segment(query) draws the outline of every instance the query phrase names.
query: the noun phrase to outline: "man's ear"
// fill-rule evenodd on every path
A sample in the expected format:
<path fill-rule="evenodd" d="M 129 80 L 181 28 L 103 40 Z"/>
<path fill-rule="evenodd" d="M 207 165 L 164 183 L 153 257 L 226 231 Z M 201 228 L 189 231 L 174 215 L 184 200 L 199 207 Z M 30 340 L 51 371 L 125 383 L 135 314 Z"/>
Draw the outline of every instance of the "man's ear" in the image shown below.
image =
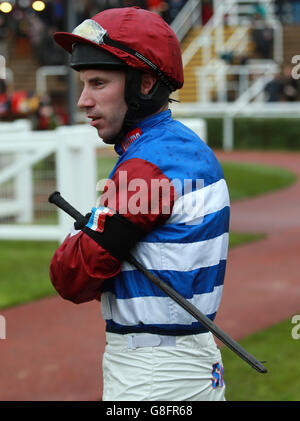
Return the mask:
<path fill-rule="evenodd" d="M 150 92 L 157 81 L 157 77 L 149 73 L 144 73 L 142 74 L 141 87 L 141 94 L 146 95 Z"/>

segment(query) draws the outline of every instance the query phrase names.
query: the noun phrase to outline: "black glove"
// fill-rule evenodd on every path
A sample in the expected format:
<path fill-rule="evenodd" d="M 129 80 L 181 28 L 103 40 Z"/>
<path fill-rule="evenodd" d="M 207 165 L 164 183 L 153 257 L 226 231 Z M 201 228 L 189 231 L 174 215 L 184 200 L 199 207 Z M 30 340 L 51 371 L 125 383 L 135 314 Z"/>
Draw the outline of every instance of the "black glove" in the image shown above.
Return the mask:
<path fill-rule="evenodd" d="M 87 224 L 92 213 L 90 212 L 86 214 L 85 217 L 82 218 L 75 221 L 74 226 L 74 227 L 76 230 L 80 230 L 85 227 L 86 223 Z"/>

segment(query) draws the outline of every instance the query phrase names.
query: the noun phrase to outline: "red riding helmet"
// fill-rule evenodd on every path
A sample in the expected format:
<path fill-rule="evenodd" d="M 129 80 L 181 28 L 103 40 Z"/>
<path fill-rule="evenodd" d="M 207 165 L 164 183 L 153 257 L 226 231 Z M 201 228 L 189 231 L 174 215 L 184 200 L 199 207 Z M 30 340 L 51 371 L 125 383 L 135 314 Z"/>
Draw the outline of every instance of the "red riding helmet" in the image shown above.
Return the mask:
<path fill-rule="evenodd" d="M 75 28 L 72 34 L 64 32 L 59 32 L 54 34 L 55 41 L 67 51 L 72 54 L 74 45 L 83 44 L 92 46 L 110 53 L 128 66 L 144 71 L 150 71 L 157 75 L 162 82 L 168 85 L 170 92 L 182 87 L 184 82 L 181 52 L 179 41 L 171 28 L 159 15 L 137 7 L 126 7 L 124 8 L 115 8 L 106 10 L 83 22 Z M 74 61 L 72 67 L 79 69 L 84 66 L 84 62 L 74 63 Z M 99 64 L 103 64 L 100 58 Z M 88 59 L 86 64 L 90 64 Z M 93 63 L 96 65 L 95 58 Z"/>
<path fill-rule="evenodd" d="M 169 96 L 171 92 L 183 87 L 183 68 L 179 41 L 171 28 L 159 15 L 137 7 L 107 9 L 106 10 L 83 22 L 74 29 L 73 33 L 59 32 L 54 34 L 55 41 L 72 55 L 70 66 L 77 71 L 85 68 L 114 69 L 124 69 L 126 73 L 126 80 L 124 96 L 128 108 L 124 120 L 122 130 L 114 140 L 114 143 L 118 143 L 130 129 L 140 120 L 159 111 L 163 105 L 170 101 Z M 157 76 L 157 81 L 151 91 L 146 96 L 141 93 L 142 72 L 150 72 Z"/>

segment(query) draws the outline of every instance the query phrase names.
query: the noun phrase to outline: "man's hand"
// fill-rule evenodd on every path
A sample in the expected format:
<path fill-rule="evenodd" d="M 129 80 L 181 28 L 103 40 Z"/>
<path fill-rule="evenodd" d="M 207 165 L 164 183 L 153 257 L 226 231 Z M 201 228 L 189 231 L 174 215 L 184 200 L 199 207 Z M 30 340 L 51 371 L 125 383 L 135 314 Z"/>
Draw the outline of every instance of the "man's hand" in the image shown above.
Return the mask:
<path fill-rule="evenodd" d="M 90 212 L 86 214 L 84 218 L 83 216 L 81 219 L 75 221 L 74 226 L 74 227 L 76 230 L 80 230 L 85 227 L 86 223 L 87 224 L 92 213 Z"/>

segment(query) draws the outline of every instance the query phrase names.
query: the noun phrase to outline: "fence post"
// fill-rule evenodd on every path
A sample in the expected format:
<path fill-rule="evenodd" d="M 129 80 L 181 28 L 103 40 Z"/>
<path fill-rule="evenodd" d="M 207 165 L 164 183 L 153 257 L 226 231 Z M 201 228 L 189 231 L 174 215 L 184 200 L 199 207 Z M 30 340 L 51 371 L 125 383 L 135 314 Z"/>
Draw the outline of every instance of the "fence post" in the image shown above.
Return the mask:
<path fill-rule="evenodd" d="M 33 220 L 33 187 L 32 170 L 29 165 L 27 169 L 22 171 L 14 177 L 13 192 L 13 200 L 17 205 L 18 211 L 16 215 L 17 222 L 22 223 L 31 223 Z M 14 122 L 8 123 L 0 122 L 0 131 L 4 140 L 5 140 L 5 133 L 28 133 L 29 138 L 31 138 L 29 134 L 32 128 L 31 120 L 21 119 Z M 3 154 L 0 165 L 4 167 L 11 164 L 14 160 L 17 163 L 22 161 L 26 154 L 25 152 L 18 152 L 16 149 L 16 152 L 11 154 Z"/>
<path fill-rule="evenodd" d="M 225 151 L 229 151 L 233 150 L 234 140 L 234 125 L 233 116 L 228 113 L 224 115 L 223 122 L 223 148 Z"/>
<path fill-rule="evenodd" d="M 4 316 L 0 315 L 0 340 L 5 340 L 6 338 L 6 320 Z"/>
<path fill-rule="evenodd" d="M 4 56 L 2 55 L 0 55 L 0 79 L 1 79 L 5 80 L 6 78 L 6 60 Z"/>
<path fill-rule="evenodd" d="M 19 211 L 17 217 L 17 222 L 22 223 L 32 223 L 34 215 L 34 202 L 33 179 L 33 175 L 32 166 L 27 166 L 27 168 L 22 171 L 15 177 L 14 184 L 14 195 L 15 199 L 18 204 Z M 32 126 L 30 120 L 23 119 L 15 122 L 15 129 L 21 132 L 22 131 L 28 133 L 28 137 L 30 140 L 30 133 Z M 14 156 L 16 162 L 22 161 L 30 152 L 26 152 L 18 153 L 18 150 Z"/>
<path fill-rule="evenodd" d="M 68 201 L 83 214 L 87 213 L 96 203 L 96 181 L 97 176 L 96 157 L 96 149 L 94 140 L 90 132 L 89 128 L 82 128 L 78 126 L 70 126 L 57 129 L 59 142 L 57 149 L 56 159 L 57 173 L 57 188 Z M 61 241 L 69 233 L 74 221 L 66 214 L 59 210 L 59 222 L 61 229 Z"/>
<path fill-rule="evenodd" d="M 15 199 L 18 204 L 19 211 L 16 219 L 18 223 L 33 223 L 34 209 L 33 200 L 34 196 L 33 187 L 33 180 L 32 167 L 28 166 L 25 170 L 21 171 L 14 179 L 14 195 Z M 14 156 L 16 162 L 22 161 L 31 152 L 25 152 L 21 153 L 16 153 Z"/>

